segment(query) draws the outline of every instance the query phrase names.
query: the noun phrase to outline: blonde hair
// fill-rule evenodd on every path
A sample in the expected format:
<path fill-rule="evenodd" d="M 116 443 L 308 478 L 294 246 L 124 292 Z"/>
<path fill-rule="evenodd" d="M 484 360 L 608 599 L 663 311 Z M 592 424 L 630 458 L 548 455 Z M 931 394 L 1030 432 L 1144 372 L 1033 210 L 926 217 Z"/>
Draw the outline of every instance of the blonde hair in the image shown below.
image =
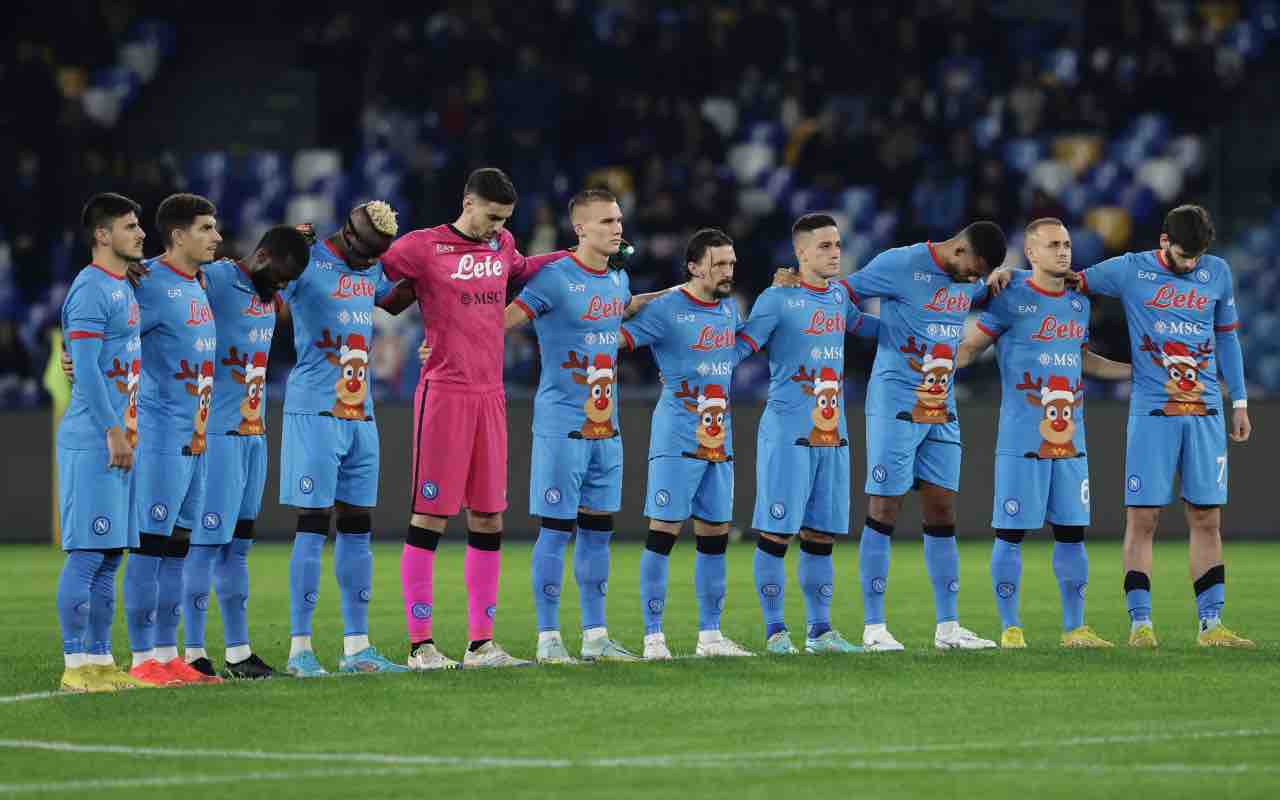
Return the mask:
<path fill-rule="evenodd" d="M 395 237 L 398 232 L 398 226 L 397 215 L 393 208 L 385 201 L 375 200 L 366 204 L 364 208 L 374 228 L 377 232 L 390 237 Z"/>

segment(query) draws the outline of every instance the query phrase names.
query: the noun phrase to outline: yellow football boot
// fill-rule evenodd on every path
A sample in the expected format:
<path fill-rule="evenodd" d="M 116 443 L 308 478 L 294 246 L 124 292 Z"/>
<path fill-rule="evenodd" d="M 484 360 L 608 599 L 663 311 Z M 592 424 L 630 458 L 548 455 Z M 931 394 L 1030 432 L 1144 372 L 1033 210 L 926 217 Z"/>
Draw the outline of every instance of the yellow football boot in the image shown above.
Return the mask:
<path fill-rule="evenodd" d="M 1103 639 L 1087 625 L 1062 634 L 1061 645 L 1065 648 L 1076 648 L 1089 649 L 1112 648 L 1113 644 Z"/>
<path fill-rule="evenodd" d="M 114 691 L 114 689 L 99 679 L 98 675 L 86 665 L 74 668 L 65 668 L 61 678 L 60 691 L 71 693 L 102 692 Z"/>
<path fill-rule="evenodd" d="M 158 688 L 153 685 L 143 682 L 123 671 L 114 665 L 98 664 L 96 665 L 88 665 L 87 669 L 94 671 L 98 679 L 116 690 L 122 689 L 145 688 Z"/>
<path fill-rule="evenodd" d="M 1154 649 L 1158 647 L 1158 642 L 1154 633 L 1154 628 L 1150 622 L 1145 622 L 1139 624 L 1131 629 L 1129 640 L 1129 646 L 1136 648 Z"/>
<path fill-rule="evenodd" d="M 1203 647 L 1255 648 L 1254 642 L 1238 635 L 1220 624 L 1200 632 L 1198 636 L 1198 644 Z"/>
<path fill-rule="evenodd" d="M 1015 626 L 1010 626 L 1004 630 L 1001 636 L 1000 646 L 1004 649 L 1025 649 L 1027 646 L 1025 641 L 1023 628 Z"/>

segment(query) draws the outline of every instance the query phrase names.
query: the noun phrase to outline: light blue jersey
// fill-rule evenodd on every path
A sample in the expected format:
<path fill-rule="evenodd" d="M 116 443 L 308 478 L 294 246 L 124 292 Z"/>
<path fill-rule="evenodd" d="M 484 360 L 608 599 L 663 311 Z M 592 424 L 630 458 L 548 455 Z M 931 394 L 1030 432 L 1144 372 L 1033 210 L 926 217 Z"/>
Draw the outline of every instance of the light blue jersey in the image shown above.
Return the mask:
<path fill-rule="evenodd" d="M 619 270 L 595 271 L 570 254 L 545 266 L 534 276 L 514 301 L 533 321 L 541 356 L 541 375 L 535 399 L 533 431 L 536 436 L 581 438 L 591 440 L 612 438 L 618 435 L 616 365 L 620 326 L 631 297 L 627 272 Z"/>
<path fill-rule="evenodd" d="M 956 352 L 963 336 L 965 317 L 988 295 L 985 283 L 963 283 L 953 280 L 937 258 L 929 242 L 884 251 L 844 282 L 858 302 L 873 297 L 880 298 L 880 332 L 876 358 L 868 386 L 866 415 L 895 418 L 918 423 L 939 424 L 956 420 L 955 403 L 951 390 Z"/>
<path fill-rule="evenodd" d="M 736 303 L 728 298 L 710 302 L 702 301 L 682 289 L 670 292 L 646 305 L 636 316 L 622 327 L 623 339 L 628 349 L 650 346 L 662 378 L 662 391 L 654 413 L 648 457 L 682 456 L 715 462 L 730 460 L 733 454 L 729 390 L 736 359 L 735 335 L 740 325 Z"/>
<path fill-rule="evenodd" d="M 390 292 L 395 285 L 385 277 L 380 261 L 363 270 L 352 269 L 325 240 L 312 245 L 310 259 L 303 275 L 280 293 L 292 313 L 297 363 L 288 376 L 284 412 L 288 414 L 326 415 L 345 420 L 371 420 L 374 412 L 369 365 L 372 341 L 374 305 Z"/>
<path fill-rule="evenodd" d="M 1005 290 L 992 299 L 978 319 L 978 328 L 995 339 L 997 361 L 1001 375 L 1002 397 L 996 453 L 1045 459 L 1072 458 L 1085 453 L 1084 402 L 1082 375 L 1083 349 L 1088 342 L 1089 299 L 1073 291 L 1050 292 L 1036 285 L 1028 272 L 1018 272 Z"/>
<path fill-rule="evenodd" d="M 265 435 L 266 370 L 276 319 L 276 309 L 273 302 L 261 302 L 250 278 L 234 261 L 224 259 L 204 266 L 206 290 L 216 323 L 218 348 L 214 371 L 214 383 L 212 417 L 209 427 L 210 434 Z"/>

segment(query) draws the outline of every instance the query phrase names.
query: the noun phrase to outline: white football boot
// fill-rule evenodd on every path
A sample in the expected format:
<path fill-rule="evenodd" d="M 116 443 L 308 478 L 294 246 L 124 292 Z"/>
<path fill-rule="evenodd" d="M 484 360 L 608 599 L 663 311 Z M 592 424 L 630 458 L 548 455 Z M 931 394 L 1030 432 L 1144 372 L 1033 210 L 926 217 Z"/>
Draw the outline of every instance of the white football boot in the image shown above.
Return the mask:
<path fill-rule="evenodd" d="M 643 657 L 646 660 L 672 660 L 673 657 L 666 643 L 665 634 L 661 632 L 651 634 L 647 634 L 644 638 Z"/>
<path fill-rule="evenodd" d="M 719 630 L 708 630 L 699 632 L 695 653 L 696 657 L 748 657 L 756 655 L 724 636 Z"/>
<path fill-rule="evenodd" d="M 455 669 L 459 667 L 459 662 L 452 660 L 438 650 L 434 643 L 422 645 L 415 649 L 408 658 L 407 664 L 410 669 L 416 671 L 426 671 Z"/>
<path fill-rule="evenodd" d="M 955 620 L 938 624 L 935 633 L 935 647 L 942 650 L 954 649 L 973 650 L 993 649 L 998 646 L 994 641 L 982 638 L 972 631 L 962 627 Z"/>
<path fill-rule="evenodd" d="M 863 641 L 864 652 L 891 652 L 904 651 L 905 647 L 889 632 L 886 625 L 882 623 L 864 626 Z"/>

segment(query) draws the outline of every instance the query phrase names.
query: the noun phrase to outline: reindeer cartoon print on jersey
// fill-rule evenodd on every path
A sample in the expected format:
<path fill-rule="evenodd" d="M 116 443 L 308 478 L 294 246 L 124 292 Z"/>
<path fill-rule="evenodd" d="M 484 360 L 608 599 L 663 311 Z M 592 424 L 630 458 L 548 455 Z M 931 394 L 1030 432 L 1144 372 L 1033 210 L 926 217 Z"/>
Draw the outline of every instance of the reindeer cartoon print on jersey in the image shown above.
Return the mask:
<path fill-rule="evenodd" d="M 618 435 L 613 424 L 615 374 L 613 361 L 607 354 L 597 353 L 592 362 L 570 350 L 568 360 L 560 365 L 562 369 L 572 370 L 575 383 L 586 386 L 588 391 L 584 406 L 586 419 L 580 429 L 569 433 L 569 438 L 595 440 L 612 438 Z"/>
<path fill-rule="evenodd" d="M 840 447 L 848 445 L 848 440 L 840 436 L 839 428 L 841 416 L 839 407 L 842 388 L 842 374 L 837 374 L 830 366 L 806 371 L 802 364 L 789 380 L 801 384 L 803 394 L 813 397 L 815 402 L 811 415 L 813 426 L 808 436 L 797 438 L 794 444 L 809 447 Z"/>
<path fill-rule="evenodd" d="M 235 430 L 225 432 L 229 435 L 251 436 L 265 434 L 265 424 L 262 417 L 262 398 L 264 393 L 267 362 L 267 353 L 260 351 L 254 353 L 251 357 L 248 353 L 238 354 L 236 347 L 232 346 L 229 351 L 228 357 L 221 360 L 222 364 L 233 368 L 231 374 L 235 381 L 245 387 L 245 397 L 240 404 L 241 421 Z"/>
<path fill-rule="evenodd" d="M 930 351 L 924 342 L 917 345 L 914 336 L 909 336 L 907 344 L 901 347 L 900 351 L 912 356 L 908 361 L 910 368 L 921 375 L 921 383 L 914 389 L 915 404 L 909 412 L 903 411 L 896 415 L 896 419 L 918 423 L 942 423 L 954 421 L 956 416 L 948 411 L 947 403 L 954 366 L 953 350 L 949 345 L 941 343 L 935 344 Z"/>
<path fill-rule="evenodd" d="M 721 462 L 733 460 L 726 452 L 725 443 L 727 430 L 726 419 L 728 403 L 726 391 L 723 386 L 712 384 L 701 387 L 690 387 L 687 381 L 682 381 L 681 388 L 674 396 L 681 401 L 685 409 L 699 416 L 695 436 L 698 446 L 695 451 L 681 453 L 685 457 L 712 462 Z"/>
<path fill-rule="evenodd" d="M 365 401 L 368 391 L 369 350 L 363 335 L 356 333 L 348 334 L 344 343 L 342 335 L 334 339 L 329 328 L 322 330 L 322 340 L 314 344 L 320 350 L 333 350 L 324 356 L 328 362 L 340 368 L 340 373 L 335 385 L 335 404 L 329 412 L 321 412 L 321 416 L 332 416 L 340 419 L 362 421 L 370 418 L 365 415 Z"/>
<path fill-rule="evenodd" d="M 1156 366 L 1166 370 L 1169 378 L 1164 387 L 1168 399 L 1163 408 L 1150 411 L 1150 416 L 1194 416 L 1217 415 L 1217 408 L 1208 408 L 1203 398 L 1206 387 L 1199 379 L 1199 375 L 1209 367 L 1209 355 L 1213 353 L 1213 343 L 1208 340 L 1196 346 L 1194 353 L 1182 342 L 1167 341 L 1160 348 L 1145 334 L 1139 351 L 1149 353 Z"/>
<path fill-rule="evenodd" d="M 131 447 L 136 447 L 138 442 L 138 419 L 137 406 L 141 368 L 141 359 L 134 359 L 128 368 L 121 364 L 120 359 L 113 359 L 113 366 L 105 375 L 108 379 L 115 378 L 114 386 L 119 393 L 127 396 L 128 400 L 124 417 L 126 438 Z M 118 380 L 125 377 L 125 381 Z"/>
<path fill-rule="evenodd" d="M 1043 415 L 1038 427 L 1042 440 L 1038 452 L 1027 452 L 1024 457 L 1042 459 L 1060 459 L 1084 457 L 1086 453 L 1077 451 L 1073 441 L 1077 428 L 1075 419 L 1083 402 L 1084 384 L 1079 380 L 1073 388 L 1068 378 L 1061 376 L 1050 376 L 1047 386 L 1040 377 L 1033 381 L 1029 372 L 1024 372 L 1023 379 L 1015 388 L 1028 391 L 1026 398 L 1028 404 L 1041 408 Z"/>
<path fill-rule="evenodd" d="M 212 399 L 213 381 L 213 361 L 202 361 L 198 370 L 189 364 L 184 358 L 180 363 L 180 371 L 173 376 L 184 383 L 187 393 L 198 398 L 194 420 L 194 427 L 190 443 L 182 448 L 183 455 L 198 455 L 206 451 L 206 432 Z M 192 380 L 196 383 L 188 382 Z"/>

